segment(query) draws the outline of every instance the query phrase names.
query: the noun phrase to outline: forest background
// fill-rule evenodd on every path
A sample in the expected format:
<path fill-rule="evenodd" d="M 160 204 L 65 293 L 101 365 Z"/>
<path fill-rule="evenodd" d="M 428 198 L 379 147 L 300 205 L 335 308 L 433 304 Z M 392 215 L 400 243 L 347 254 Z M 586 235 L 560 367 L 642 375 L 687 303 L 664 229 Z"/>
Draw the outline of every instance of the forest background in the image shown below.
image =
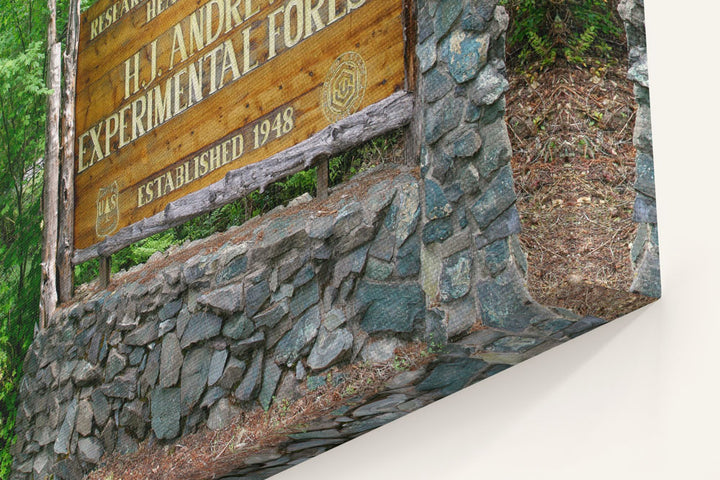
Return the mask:
<path fill-rule="evenodd" d="M 17 388 L 22 377 L 22 363 L 39 321 L 42 226 L 42 199 L 45 140 L 46 100 L 50 92 L 46 87 L 48 7 L 44 0 L 0 0 L 0 479 L 7 477 L 12 460 L 10 449 L 15 440 L 14 430 Z M 515 71 L 530 78 L 536 73 L 560 64 L 592 69 L 609 61 L 624 61 L 622 24 L 616 13 L 617 0 L 502 0 L 511 17 L 508 39 L 509 66 Z M 185 241 L 201 238 L 239 224 L 305 193 L 314 194 L 315 172 L 309 169 L 271 186 L 263 193 L 255 192 L 246 198 L 131 246 L 113 256 L 113 269 L 117 271 L 144 262 L 154 253 Z M 370 165 L 388 160 L 400 140 L 399 135 L 391 135 L 330 160 L 331 185 L 339 183 Z M 57 30 L 64 47 L 68 7 L 68 0 L 58 0 L 57 5 Z M 97 273 L 97 263 L 89 262 L 76 268 L 76 284 L 92 281 Z M 83 0 L 81 6 L 84 11 L 97 0 Z"/>

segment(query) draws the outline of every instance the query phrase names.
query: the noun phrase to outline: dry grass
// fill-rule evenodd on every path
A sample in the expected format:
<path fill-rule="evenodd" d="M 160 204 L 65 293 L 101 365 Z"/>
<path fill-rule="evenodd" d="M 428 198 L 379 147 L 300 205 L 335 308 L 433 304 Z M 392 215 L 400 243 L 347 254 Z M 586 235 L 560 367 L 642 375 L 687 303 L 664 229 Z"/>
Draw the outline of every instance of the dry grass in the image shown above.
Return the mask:
<path fill-rule="evenodd" d="M 394 360 L 386 364 L 371 365 L 364 363 L 358 363 L 331 370 L 330 375 L 344 375 L 344 381 L 335 386 L 332 381 L 312 392 L 307 392 L 299 399 L 274 403 L 267 412 L 259 408 L 239 414 L 228 427 L 218 431 L 212 431 L 204 427 L 198 432 L 166 445 L 143 443 L 137 452 L 127 455 L 112 455 L 103 459 L 103 466 L 87 475 L 87 480 L 203 480 L 212 479 L 242 467 L 244 459 L 256 453 L 269 449 L 283 442 L 289 433 L 300 431 L 310 422 L 325 415 L 349 402 L 358 403 L 380 390 L 384 383 L 402 370 L 417 369 L 436 358 L 425 344 L 415 344 L 397 350 Z"/>
<path fill-rule="evenodd" d="M 631 220 L 634 200 L 635 152 L 632 143 L 635 108 L 632 86 L 621 70 L 599 72 L 559 67 L 530 80 L 519 75 L 511 78 L 511 93 L 508 99 L 508 116 L 514 153 L 512 163 L 518 194 L 518 207 L 523 223 L 522 243 L 528 255 L 530 292 L 541 303 L 565 307 L 584 315 L 593 315 L 608 319 L 616 318 L 650 302 L 647 298 L 628 293 L 633 275 L 629 252 L 637 227 Z"/>

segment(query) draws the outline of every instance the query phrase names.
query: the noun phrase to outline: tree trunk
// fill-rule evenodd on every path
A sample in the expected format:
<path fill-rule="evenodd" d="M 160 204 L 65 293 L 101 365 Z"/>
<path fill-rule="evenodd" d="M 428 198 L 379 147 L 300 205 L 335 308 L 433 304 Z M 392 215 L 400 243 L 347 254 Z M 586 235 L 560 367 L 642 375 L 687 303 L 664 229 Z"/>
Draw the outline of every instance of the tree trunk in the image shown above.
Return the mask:
<path fill-rule="evenodd" d="M 46 140 L 44 169 L 43 214 L 44 221 L 43 238 L 43 255 L 41 267 L 41 276 L 40 328 L 46 327 L 57 305 L 57 278 L 56 267 L 58 232 L 58 198 L 59 176 L 59 130 L 61 79 L 61 44 L 57 42 L 56 21 L 56 5 L 55 0 L 48 0 L 49 17 L 48 26 L 48 55 L 47 86 L 53 91 L 48 95 L 47 106 Z"/>
<path fill-rule="evenodd" d="M 74 285 L 74 269 L 72 263 L 74 228 L 74 142 L 76 130 L 75 106 L 79 33 L 80 0 L 70 0 L 69 5 L 67 43 L 64 58 L 65 86 L 63 98 L 64 106 L 62 125 L 62 142 L 63 154 L 61 167 L 59 207 L 58 273 L 58 293 L 60 302 L 67 302 L 72 298 Z"/>

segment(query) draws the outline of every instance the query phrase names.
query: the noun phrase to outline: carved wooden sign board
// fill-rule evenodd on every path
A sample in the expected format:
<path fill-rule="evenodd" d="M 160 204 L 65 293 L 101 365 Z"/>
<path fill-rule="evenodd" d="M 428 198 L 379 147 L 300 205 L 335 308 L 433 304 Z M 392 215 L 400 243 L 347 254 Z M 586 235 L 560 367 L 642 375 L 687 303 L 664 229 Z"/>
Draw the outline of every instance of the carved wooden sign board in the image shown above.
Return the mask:
<path fill-rule="evenodd" d="M 75 185 L 75 249 L 86 249 L 123 228 L 160 212 L 171 202 L 222 179 L 228 171 L 259 162 L 302 141 L 340 119 L 381 100 L 405 86 L 402 0 L 100 0 L 82 16 L 78 65 Z"/>

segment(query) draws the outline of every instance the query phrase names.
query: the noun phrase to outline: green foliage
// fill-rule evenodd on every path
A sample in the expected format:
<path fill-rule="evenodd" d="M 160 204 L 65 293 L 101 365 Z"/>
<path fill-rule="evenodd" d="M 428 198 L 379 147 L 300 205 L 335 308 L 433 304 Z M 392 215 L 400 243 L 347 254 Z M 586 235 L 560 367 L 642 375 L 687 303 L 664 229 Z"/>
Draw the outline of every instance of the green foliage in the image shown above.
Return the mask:
<path fill-rule="evenodd" d="M 0 0 L 0 478 L 7 478 L 12 460 L 9 450 L 15 439 L 14 432 L 17 388 L 22 372 L 22 361 L 30 343 L 39 312 L 40 269 L 42 229 L 41 206 L 46 87 L 44 80 L 45 38 L 47 15 L 45 2 L 34 0 Z"/>
<path fill-rule="evenodd" d="M 521 67 L 542 69 L 555 64 L 560 57 L 571 64 L 587 66 L 591 59 L 595 63 L 606 62 L 612 58 L 613 45 L 620 49 L 623 43 L 622 24 L 616 11 L 617 0 L 504 0 L 500 3 L 506 6 L 511 18 L 508 34 L 508 46 L 510 55 Z"/>

